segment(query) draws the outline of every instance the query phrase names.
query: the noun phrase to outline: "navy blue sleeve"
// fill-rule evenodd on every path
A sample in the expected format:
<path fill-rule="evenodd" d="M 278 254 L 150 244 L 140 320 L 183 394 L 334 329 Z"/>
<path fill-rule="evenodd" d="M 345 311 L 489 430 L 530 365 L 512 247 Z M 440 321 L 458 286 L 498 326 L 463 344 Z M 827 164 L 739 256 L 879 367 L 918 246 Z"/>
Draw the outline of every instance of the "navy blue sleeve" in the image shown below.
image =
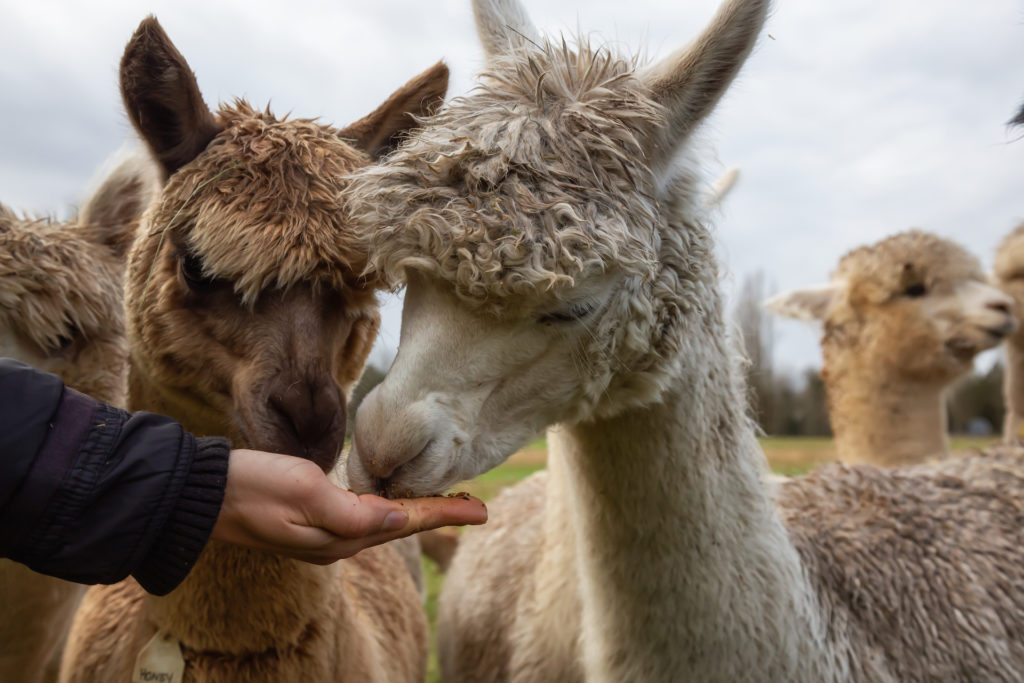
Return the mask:
<path fill-rule="evenodd" d="M 0 468 L 0 515 L 27 474 L 35 456 L 49 433 L 50 422 L 56 412 L 63 393 L 64 385 L 58 377 L 38 371 L 22 363 L 6 358 L 0 358 Z"/>
<path fill-rule="evenodd" d="M 60 384 L 60 380 L 25 366 L 0 360 L 0 397 L 12 390 L 25 391 L 22 401 L 0 400 L 2 425 L 24 422 L 19 438 L 0 436 L 0 470 L 7 496 L 0 499 L 0 554 L 25 564 L 37 571 L 82 583 L 111 583 L 132 574 L 149 593 L 166 594 L 185 578 L 208 539 L 220 509 L 226 480 L 229 443 L 221 438 L 195 438 L 171 418 L 146 412 L 128 413 L 96 401 Z M 53 380 L 59 387 L 54 401 Z"/>

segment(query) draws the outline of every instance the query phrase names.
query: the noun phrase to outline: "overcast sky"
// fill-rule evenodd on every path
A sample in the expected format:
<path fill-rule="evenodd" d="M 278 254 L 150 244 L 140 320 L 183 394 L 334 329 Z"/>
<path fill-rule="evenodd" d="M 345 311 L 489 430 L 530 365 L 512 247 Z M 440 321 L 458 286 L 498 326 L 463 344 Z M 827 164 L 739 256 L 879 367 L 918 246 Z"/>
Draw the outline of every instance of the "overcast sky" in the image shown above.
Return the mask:
<path fill-rule="evenodd" d="M 845 250 L 911 227 L 925 228 L 963 243 L 989 266 L 998 240 L 1024 218 L 1024 139 L 1004 126 L 1024 97 L 1024 0 L 898 0 L 780 0 L 744 72 L 706 127 L 703 145 L 710 177 L 737 165 L 742 175 L 717 220 L 717 232 L 729 290 L 748 273 L 762 268 L 776 292 L 823 282 Z M 404 81 L 443 57 L 452 69 L 451 95 L 467 92 L 481 61 L 468 0 L 278 1 L 175 0 L 171 2 L 0 0 L 0 200 L 21 211 L 67 217 L 89 184 L 96 168 L 132 135 L 117 92 L 117 65 L 125 42 L 146 13 L 155 13 L 192 67 L 209 104 L 241 96 L 272 110 L 343 125 L 369 112 Z M 536 25 L 547 34 L 584 32 L 631 52 L 643 49 L 653 60 L 688 42 L 712 15 L 715 0 L 575 0 L 524 0 Z M 820 364 L 817 330 L 802 322 L 776 323 L 776 360 L 789 369 Z M 397 345 L 401 303 L 393 297 L 385 303 L 385 323 L 375 358 L 382 359 Z"/>

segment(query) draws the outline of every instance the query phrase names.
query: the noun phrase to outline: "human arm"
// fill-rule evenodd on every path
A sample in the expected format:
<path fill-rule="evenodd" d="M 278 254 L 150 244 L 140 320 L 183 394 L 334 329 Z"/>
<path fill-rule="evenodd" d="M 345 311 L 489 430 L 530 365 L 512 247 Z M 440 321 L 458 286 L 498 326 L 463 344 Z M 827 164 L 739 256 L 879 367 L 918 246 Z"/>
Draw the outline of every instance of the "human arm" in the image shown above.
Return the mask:
<path fill-rule="evenodd" d="M 161 594 L 170 591 L 184 578 L 207 540 L 220 508 L 226 476 L 229 445 L 224 438 L 195 438 L 172 419 L 146 412 L 130 413 L 111 407 L 64 386 L 59 378 L 10 359 L 0 360 L 0 495 L 0 555 L 23 563 L 39 572 L 82 583 L 111 583 L 131 574 L 150 592 Z"/>

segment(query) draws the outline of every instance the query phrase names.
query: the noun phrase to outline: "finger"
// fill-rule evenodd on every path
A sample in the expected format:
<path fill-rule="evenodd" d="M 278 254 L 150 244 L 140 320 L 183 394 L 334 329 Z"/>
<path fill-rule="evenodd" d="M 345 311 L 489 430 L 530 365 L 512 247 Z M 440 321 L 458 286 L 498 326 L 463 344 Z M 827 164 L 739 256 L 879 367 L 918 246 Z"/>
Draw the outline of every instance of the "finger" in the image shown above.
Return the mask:
<path fill-rule="evenodd" d="M 481 500 L 466 494 L 450 497 L 433 497 L 413 499 L 400 499 L 395 501 L 407 509 L 410 518 L 408 526 L 404 529 L 412 533 L 449 525 L 478 525 L 487 522 L 487 508 Z"/>
<path fill-rule="evenodd" d="M 473 524 L 483 524 L 487 518 L 487 510 L 481 500 L 470 496 L 460 497 L 438 497 L 389 500 L 370 495 L 359 496 L 365 506 L 385 511 L 393 511 L 396 505 L 405 517 L 405 522 L 400 528 L 379 530 L 356 537 L 334 536 L 330 543 L 315 551 L 316 559 L 306 557 L 300 558 L 319 563 L 326 563 L 351 556 L 360 550 L 411 535 L 418 532 L 443 526 Z"/>
<path fill-rule="evenodd" d="M 443 526 L 460 525 L 476 525 L 486 523 L 487 511 L 481 500 L 468 496 L 464 498 L 435 497 L 414 499 L 398 499 L 391 501 L 401 505 L 409 514 L 409 521 L 401 528 L 394 531 L 388 531 L 366 536 L 363 540 L 364 547 L 383 543 L 423 531 Z"/>

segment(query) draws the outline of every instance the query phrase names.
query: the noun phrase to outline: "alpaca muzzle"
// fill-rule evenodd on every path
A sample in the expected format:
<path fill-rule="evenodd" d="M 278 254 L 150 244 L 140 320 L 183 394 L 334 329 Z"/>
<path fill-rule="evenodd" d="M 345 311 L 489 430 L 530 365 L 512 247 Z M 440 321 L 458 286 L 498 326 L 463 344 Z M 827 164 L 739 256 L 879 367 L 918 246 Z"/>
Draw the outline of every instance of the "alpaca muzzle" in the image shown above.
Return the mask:
<path fill-rule="evenodd" d="M 344 400 L 340 390 L 331 377 L 324 375 L 302 377 L 286 372 L 277 377 L 266 394 L 259 412 L 260 418 L 252 436 L 260 435 L 252 440 L 254 447 L 305 458 L 314 462 L 326 472 L 334 468 L 343 445 L 347 418 Z"/>

